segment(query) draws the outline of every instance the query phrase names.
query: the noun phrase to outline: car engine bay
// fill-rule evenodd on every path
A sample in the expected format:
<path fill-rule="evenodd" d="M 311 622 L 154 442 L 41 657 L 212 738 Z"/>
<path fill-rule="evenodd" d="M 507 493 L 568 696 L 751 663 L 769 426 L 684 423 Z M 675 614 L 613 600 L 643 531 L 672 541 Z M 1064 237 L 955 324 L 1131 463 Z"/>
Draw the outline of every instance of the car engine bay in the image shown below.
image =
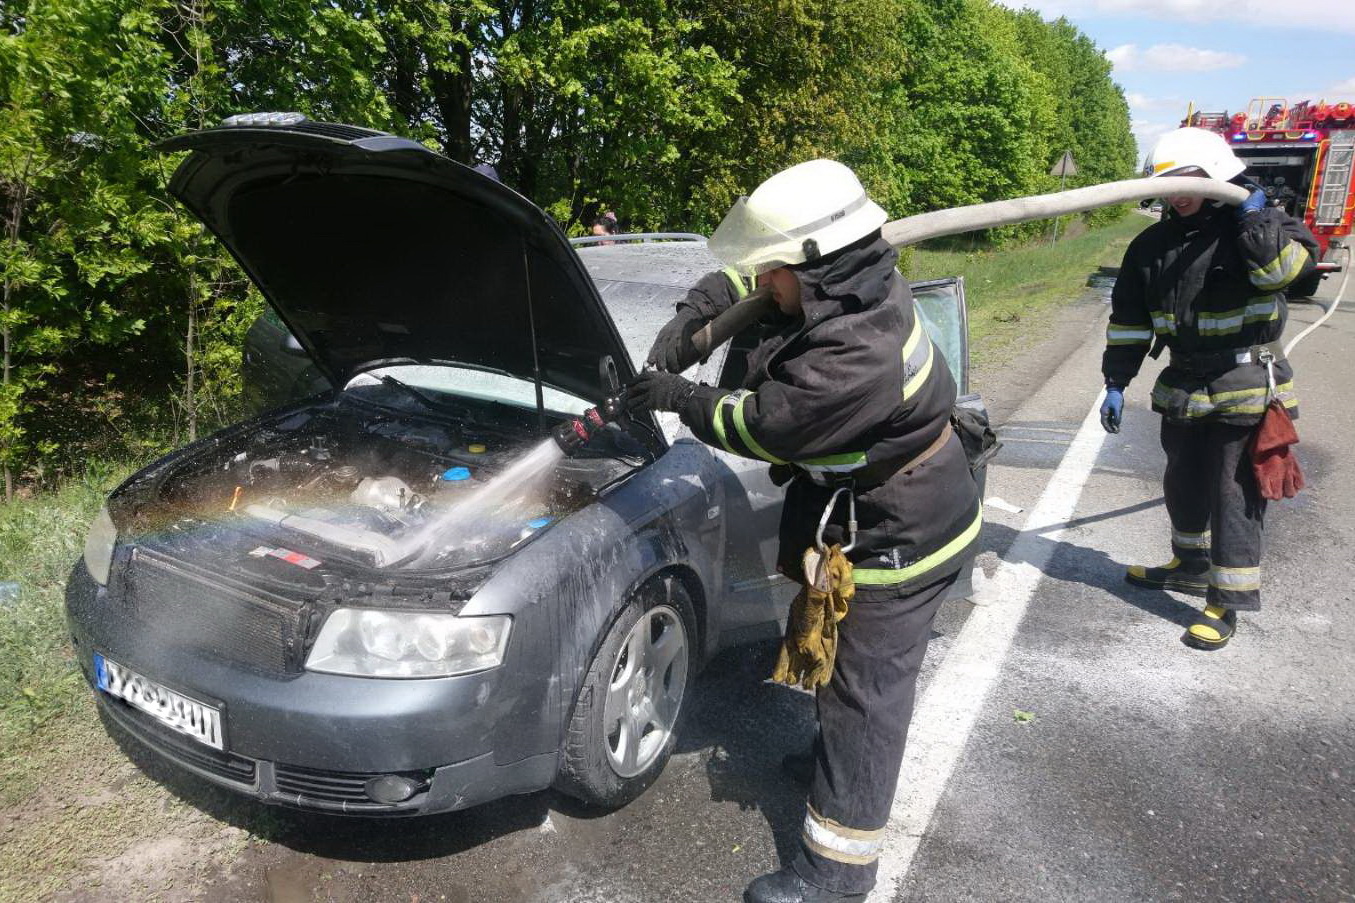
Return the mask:
<path fill-rule="evenodd" d="M 519 411 L 499 425 L 468 428 L 450 421 L 380 414 L 360 416 L 340 404 L 289 414 L 218 443 L 216 449 L 187 456 L 157 478 L 153 501 L 133 507 L 132 533 L 191 532 L 198 524 L 235 525 L 255 535 L 262 530 L 287 549 L 298 549 L 297 563 L 310 568 L 320 563 L 312 549 L 371 568 L 432 570 L 484 564 L 508 554 L 543 529 L 590 503 L 644 461 L 606 448 L 608 443 L 577 457 L 541 456 L 554 442 L 521 430 Z M 522 463 L 540 457 L 542 465 L 524 470 Z"/>

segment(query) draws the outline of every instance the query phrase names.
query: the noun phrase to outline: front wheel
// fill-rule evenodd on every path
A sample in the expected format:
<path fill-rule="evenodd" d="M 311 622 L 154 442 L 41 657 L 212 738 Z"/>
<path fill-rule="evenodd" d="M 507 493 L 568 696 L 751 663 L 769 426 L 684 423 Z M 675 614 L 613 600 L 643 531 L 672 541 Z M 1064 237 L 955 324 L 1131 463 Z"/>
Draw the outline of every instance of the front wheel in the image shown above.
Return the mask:
<path fill-rule="evenodd" d="M 647 582 L 634 594 L 609 631 L 587 672 L 568 729 L 557 788 L 587 803 L 612 808 L 622 806 L 639 796 L 660 774 L 674 747 L 674 731 L 690 677 L 694 617 L 690 597 L 679 580 L 660 576 Z"/>

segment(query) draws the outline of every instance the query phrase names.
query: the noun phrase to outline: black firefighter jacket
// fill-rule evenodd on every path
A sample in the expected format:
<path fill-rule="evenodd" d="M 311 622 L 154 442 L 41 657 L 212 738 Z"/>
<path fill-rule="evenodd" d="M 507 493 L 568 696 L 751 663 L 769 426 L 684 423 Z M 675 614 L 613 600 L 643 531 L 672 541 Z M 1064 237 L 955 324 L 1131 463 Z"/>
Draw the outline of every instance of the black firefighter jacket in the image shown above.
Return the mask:
<path fill-rule="evenodd" d="M 1267 402 L 1266 368 L 1253 362 L 1239 365 L 1225 353 L 1275 341 L 1282 335 L 1287 316 L 1284 288 L 1312 277 L 1318 244 L 1303 224 L 1274 207 L 1251 213 L 1239 224 L 1231 207 L 1207 205 L 1197 214 L 1184 218 L 1172 211 L 1138 235 L 1128 247 L 1114 289 L 1102 369 L 1107 382 L 1125 386 L 1138 372 L 1154 338 L 1181 358 L 1192 353 L 1208 352 L 1215 362 L 1203 368 L 1169 363 L 1152 389 L 1152 408 L 1172 420 L 1184 422 L 1215 421 L 1246 426 L 1258 422 Z M 1282 359 L 1274 368 L 1278 397 L 1294 417 L 1298 415 L 1291 365 Z"/>
<path fill-rule="evenodd" d="M 894 598 L 957 572 L 981 529 L 980 499 L 962 445 L 954 435 L 930 458 L 907 471 L 897 469 L 930 447 L 948 426 L 957 390 L 946 363 L 917 318 L 908 286 L 895 269 L 897 254 L 878 234 L 796 271 L 801 283 L 803 318 L 781 318 L 785 326 L 750 353 L 746 380 L 738 392 L 702 386 L 680 414 L 693 433 L 708 444 L 740 455 L 794 468 L 781 519 L 779 565 L 792 579 L 803 580 L 801 557 L 814 542 L 817 526 L 834 489 L 819 482 L 853 480 L 859 529 L 855 548 L 850 553 L 858 596 L 864 601 Z M 709 318 L 719 313 L 742 294 L 723 273 L 706 276 L 683 301 Z M 825 540 L 844 543 L 848 510 L 845 496 L 835 508 Z"/>

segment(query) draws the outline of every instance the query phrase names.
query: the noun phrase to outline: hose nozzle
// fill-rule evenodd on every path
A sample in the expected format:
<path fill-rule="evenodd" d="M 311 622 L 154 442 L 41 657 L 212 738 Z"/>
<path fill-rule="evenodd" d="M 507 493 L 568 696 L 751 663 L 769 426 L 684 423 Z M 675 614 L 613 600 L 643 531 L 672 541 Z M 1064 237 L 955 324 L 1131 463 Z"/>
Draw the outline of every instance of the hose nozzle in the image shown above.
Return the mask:
<path fill-rule="evenodd" d="M 551 435 L 566 456 L 572 456 L 591 441 L 593 437 L 609 423 L 620 419 L 625 414 L 624 392 L 606 398 L 603 403 L 586 411 L 579 417 L 568 420 L 558 426 Z"/>

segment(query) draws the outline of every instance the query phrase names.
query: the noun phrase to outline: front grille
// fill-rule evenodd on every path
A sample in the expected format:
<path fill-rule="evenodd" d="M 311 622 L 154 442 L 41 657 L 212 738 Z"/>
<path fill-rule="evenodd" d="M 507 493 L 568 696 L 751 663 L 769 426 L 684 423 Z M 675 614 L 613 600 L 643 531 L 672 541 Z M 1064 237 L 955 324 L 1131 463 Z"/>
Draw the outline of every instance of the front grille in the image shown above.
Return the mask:
<path fill-rule="evenodd" d="M 276 788 L 286 802 L 304 808 L 343 812 L 348 814 L 391 815 L 409 814 L 418 810 L 427 796 L 427 783 L 432 775 L 431 771 L 402 773 L 406 777 L 422 782 L 424 787 L 406 801 L 392 804 L 373 801 L 366 793 L 364 787 L 369 780 L 378 775 L 317 770 L 277 763 L 274 772 Z M 288 799 L 288 795 L 295 795 L 295 799 Z"/>
<path fill-rule="evenodd" d="M 311 799 L 338 802 L 372 803 L 364 790 L 364 784 L 375 775 L 314 770 L 278 763 L 275 769 L 275 779 L 278 790 L 298 794 Z"/>
<path fill-rule="evenodd" d="M 146 714 L 124 702 L 98 692 L 97 697 L 104 703 L 104 709 L 116 724 L 133 737 L 153 750 L 185 765 L 238 784 L 253 785 L 256 774 L 256 764 L 253 760 L 202 745 L 165 727 Z"/>
<path fill-rule="evenodd" d="M 300 668 L 301 604 L 233 584 L 221 578 L 197 574 L 185 566 L 137 548 L 127 568 L 125 583 L 128 611 L 148 634 L 167 646 L 250 666 L 266 673 L 281 674 Z"/>

